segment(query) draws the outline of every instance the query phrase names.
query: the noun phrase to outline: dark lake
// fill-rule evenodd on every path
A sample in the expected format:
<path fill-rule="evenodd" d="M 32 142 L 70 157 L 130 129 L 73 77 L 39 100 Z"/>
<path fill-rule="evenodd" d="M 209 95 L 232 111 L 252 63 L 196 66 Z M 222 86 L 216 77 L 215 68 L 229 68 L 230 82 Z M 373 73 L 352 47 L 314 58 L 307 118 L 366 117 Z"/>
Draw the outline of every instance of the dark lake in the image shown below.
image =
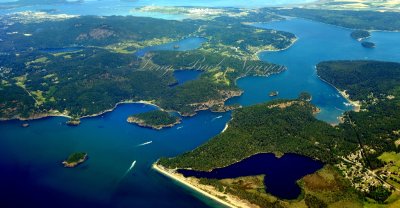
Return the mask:
<path fill-rule="evenodd" d="M 39 51 L 47 53 L 58 53 L 73 52 L 78 51 L 84 49 L 84 47 L 65 47 L 61 48 L 49 48 L 39 49 Z"/>
<path fill-rule="evenodd" d="M 315 172 L 323 167 L 323 163 L 319 161 L 303 156 L 296 154 L 286 154 L 279 158 L 275 157 L 275 155 L 271 153 L 262 153 L 250 157 L 239 162 L 223 168 L 214 169 L 210 172 L 181 169 L 177 171 L 186 177 L 193 176 L 199 178 L 221 179 L 230 178 L 234 178 L 246 176 L 261 175 L 265 175 L 264 181 L 266 188 L 266 192 L 270 193 L 280 198 L 287 199 L 295 199 L 300 195 L 301 191 L 300 187 L 297 185 L 296 181 L 307 175 Z"/>
<path fill-rule="evenodd" d="M 139 57 L 143 57 L 146 53 L 153 51 L 184 51 L 193 50 L 199 48 L 203 43 L 207 41 L 207 39 L 206 38 L 196 37 L 190 37 L 181 40 L 159 45 L 152 46 L 146 47 L 137 51 L 135 55 Z"/>
<path fill-rule="evenodd" d="M 181 85 L 188 81 L 191 81 L 196 79 L 201 75 L 202 71 L 192 70 L 176 70 L 178 71 L 174 71 L 174 76 L 177 81 L 178 82 L 170 86 L 176 86 Z"/>

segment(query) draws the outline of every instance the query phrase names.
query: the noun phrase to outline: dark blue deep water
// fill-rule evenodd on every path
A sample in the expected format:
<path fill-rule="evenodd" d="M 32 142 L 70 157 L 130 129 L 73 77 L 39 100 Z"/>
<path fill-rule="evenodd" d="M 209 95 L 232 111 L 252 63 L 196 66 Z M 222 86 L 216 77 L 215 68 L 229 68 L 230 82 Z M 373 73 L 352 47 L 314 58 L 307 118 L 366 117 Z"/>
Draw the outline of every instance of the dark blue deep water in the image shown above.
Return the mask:
<path fill-rule="evenodd" d="M 301 192 L 301 190 L 296 181 L 308 174 L 310 174 L 318 170 L 324 166 L 321 162 L 296 154 L 286 154 L 279 158 L 275 157 L 275 155 L 271 153 L 262 153 L 250 157 L 239 162 L 223 168 L 214 169 L 210 172 L 181 169 L 177 171 L 187 177 L 193 176 L 199 178 L 207 178 L 218 179 L 235 178 L 244 176 L 261 175 L 265 175 L 264 182 L 266 186 L 266 191 L 274 195 L 284 199 L 294 199 L 298 197 Z"/>
<path fill-rule="evenodd" d="M 97 117 L 84 119 L 79 127 L 71 127 L 64 125 L 66 118 L 56 117 L 30 121 L 30 127 L 22 129 L 20 121 L 0 122 L 0 208 L 31 207 L 188 207 L 219 207 L 222 206 L 182 186 L 152 170 L 151 165 L 160 157 L 172 157 L 194 149 L 222 131 L 225 125 L 230 119 L 230 113 L 213 113 L 206 111 L 189 118 L 183 118 L 183 122 L 177 126 L 159 131 L 128 124 L 126 120 L 129 115 L 154 109 L 154 107 L 142 104 L 124 104 L 117 107 L 114 111 Z M 238 80 L 238 85 L 245 91 L 242 96 L 228 102 L 250 105 L 271 100 L 267 93 L 278 89 L 280 98 L 294 98 L 302 91 L 309 91 L 313 97 L 313 101 L 322 111 L 318 118 L 334 123 L 339 114 L 351 108 L 346 106 L 346 100 L 342 98 L 334 88 L 320 80 L 315 73 L 315 64 L 322 60 L 343 59 L 368 59 L 400 61 L 400 33 L 380 32 L 373 32 L 371 41 L 376 43 L 376 49 L 366 49 L 350 38 L 351 30 L 299 19 L 262 24 L 256 26 L 289 31 L 297 35 L 299 39 L 293 46 L 286 50 L 277 52 L 264 52 L 259 55 L 262 60 L 285 65 L 289 69 L 280 74 L 269 77 L 249 77 Z M 287 183 L 291 185 L 301 174 L 296 171 L 274 172 L 284 169 L 282 164 L 291 164 L 296 166 L 298 157 L 289 157 L 274 161 L 255 165 L 265 165 L 267 172 L 267 192 L 280 194 L 279 184 Z M 63 168 L 60 164 L 69 154 L 78 151 L 83 151 L 89 153 L 89 160 L 79 167 L 72 169 Z M 280 175 L 278 185 L 268 181 Z M 136 164 L 132 171 L 126 172 L 135 159 Z M 153 143 L 143 146 L 137 146 L 149 141 Z M 297 191 L 293 189 L 293 195 L 297 195 Z M 180 49 L 186 45 L 180 43 Z"/>
<path fill-rule="evenodd" d="M 151 165 L 159 158 L 163 156 L 174 156 L 195 148 L 220 132 L 230 118 L 230 113 L 221 113 L 201 112 L 194 117 L 186 118 L 177 126 L 159 131 L 141 127 L 127 123 L 126 119 L 130 115 L 152 110 L 156 107 L 143 104 L 121 104 L 114 111 L 97 117 L 82 119 L 82 124 L 76 128 L 65 125 L 67 118 L 55 117 L 30 121 L 30 125 L 27 129 L 20 126 L 25 122 L 18 121 L 0 122 L 0 204 L 0 208 L 39 207 L 175 207 L 185 207 L 189 205 L 195 207 L 220 207 L 220 205 L 184 187 L 179 186 L 173 181 L 164 177 L 151 169 Z M 88 153 L 89 159 L 82 165 L 72 169 L 65 168 L 60 164 L 71 152 L 84 151 Z M 136 159 L 136 164 L 132 170 L 127 173 L 128 169 Z M 149 141 L 153 143 L 143 146 L 139 145 Z"/>

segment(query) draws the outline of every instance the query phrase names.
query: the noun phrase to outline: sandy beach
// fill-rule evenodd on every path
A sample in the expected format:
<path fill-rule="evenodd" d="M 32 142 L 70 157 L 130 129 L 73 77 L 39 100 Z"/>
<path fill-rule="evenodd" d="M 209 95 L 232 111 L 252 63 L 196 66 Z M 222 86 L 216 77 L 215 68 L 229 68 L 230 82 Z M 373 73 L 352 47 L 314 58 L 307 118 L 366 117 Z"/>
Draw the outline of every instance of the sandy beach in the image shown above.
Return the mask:
<path fill-rule="evenodd" d="M 235 196 L 228 194 L 222 193 L 216 190 L 214 187 L 201 184 L 199 184 L 198 179 L 192 177 L 186 178 L 182 175 L 178 173 L 174 172 L 174 170 L 164 168 L 163 166 L 154 163 L 152 167 L 153 169 L 166 176 L 202 194 L 228 207 L 237 208 L 242 207 L 240 208 L 251 207 L 259 207 L 252 204 Z"/>
<path fill-rule="evenodd" d="M 228 123 L 227 123 L 224 128 L 221 132 L 222 133 L 226 131 L 228 129 L 229 125 Z"/>
<path fill-rule="evenodd" d="M 354 101 L 350 99 L 348 94 L 347 94 L 345 90 L 342 91 L 336 88 L 341 95 L 353 106 L 354 106 L 354 109 L 352 109 L 356 112 L 359 112 L 361 108 L 361 105 L 359 101 Z"/>

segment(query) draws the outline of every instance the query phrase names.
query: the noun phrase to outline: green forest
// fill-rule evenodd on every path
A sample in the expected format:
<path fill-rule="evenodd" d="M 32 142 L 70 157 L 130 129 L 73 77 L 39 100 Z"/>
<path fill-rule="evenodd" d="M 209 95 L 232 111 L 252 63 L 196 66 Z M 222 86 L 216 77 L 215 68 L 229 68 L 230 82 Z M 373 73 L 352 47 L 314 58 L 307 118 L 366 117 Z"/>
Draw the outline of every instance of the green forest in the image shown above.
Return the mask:
<path fill-rule="evenodd" d="M 329 61 L 325 62 L 322 62 L 317 65 L 317 72 L 320 77 L 341 90 L 346 90 L 352 100 L 371 101 L 376 98 L 381 99 L 386 98 L 391 95 L 395 96 L 399 95 L 400 77 L 400 63 L 375 61 Z"/>

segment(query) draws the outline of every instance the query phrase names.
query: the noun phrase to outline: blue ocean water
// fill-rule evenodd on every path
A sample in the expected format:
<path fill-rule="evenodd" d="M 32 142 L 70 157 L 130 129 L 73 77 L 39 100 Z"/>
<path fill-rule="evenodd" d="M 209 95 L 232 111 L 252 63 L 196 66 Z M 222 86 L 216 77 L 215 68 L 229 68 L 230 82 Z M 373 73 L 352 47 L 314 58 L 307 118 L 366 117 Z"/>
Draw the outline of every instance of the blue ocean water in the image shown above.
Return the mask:
<path fill-rule="evenodd" d="M 207 141 L 222 130 L 230 118 L 230 113 L 221 113 L 201 112 L 196 116 L 183 119 L 183 123 L 175 127 L 158 131 L 127 124 L 126 119 L 129 115 L 154 109 L 154 107 L 142 104 L 125 104 L 117 107 L 114 111 L 97 117 L 84 119 L 79 127 L 70 127 L 65 125 L 66 118 L 56 117 L 30 121 L 30 127 L 22 129 L 20 121 L 0 122 L 0 207 L 189 207 L 221 206 L 153 171 L 150 166 L 159 158 L 174 156 L 193 149 Z M 288 71 L 269 77 L 249 77 L 238 80 L 238 84 L 245 92 L 242 96 L 228 101 L 249 105 L 269 100 L 268 93 L 273 90 L 279 90 L 279 98 L 289 98 L 296 97 L 300 91 L 310 91 L 313 96 L 313 103 L 322 109 L 319 118 L 328 121 L 334 121 L 341 111 L 351 108 L 343 104 L 344 100 L 334 88 L 318 79 L 313 66 L 321 60 L 344 59 L 370 59 L 400 61 L 400 33 L 373 32 L 371 40 L 378 45 L 373 49 L 366 49 L 350 38 L 350 30 L 300 19 L 262 24 L 256 26 L 293 32 L 300 38 L 292 47 L 285 51 L 260 53 L 260 59 L 288 66 Z M 63 168 L 60 163 L 72 152 L 87 151 L 90 159 L 82 165 L 74 169 Z M 126 174 L 133 161 L 137 161 L 133 169 Z M 142 146 L 137 146 L 150 141 L 153 143 Z"/>
<path fill-rule="evenodd" d="M 31 121 L 29 128 L 21 128 L 22 121 L 0 122 L 0 164 L 1 168 L 0 175 L 0 207 L 151 207 L 185 207 L 189 204 L 195 207 L 207 207 L 206 202 L 213 206 L 219 205 L 205 198 L 202 202 L 193 192 L 183 189 L 170 180 L 152 170 L 151 165 L 159 158 L 165 156 L 173 156 L 192 149 L 198 146 L 220 132 L 230 118 L 230 113 L 222 113 L 200 112 L 197 116 L 183 119 L 182 123 L 175 127 L 159 131 L 140 127 L 126 122 L 127 117 L 132 114 L 153 110 L 155 107 L 142 104 L 121 104 L 114 111 L 98 117 L 83 119 L 81 125 L 77 127 L 65 126 L 66 118 L 56 117 Z M 73 169 L 65 169 L 60 163 L 70 154 L 77 151 L 86 151 L 90 157 L 84 164 Z M 128 170 L 134 160 L 137 161 L 134 167 L 126 174 Z M 150 141 L 148 145 L 139 145 Z"/>
<path fill-rule="evenodd" d="M 271 153 L 261 153 L 245 159 L 239 162 L 223 168 L 218 168 L 208 172 L 189 170 L 181 169 L 177 171 L 186 177 L 190 177 L 219 179 L 234 178 L 245 176 L 265 175 L 264 180 L 266 187 L 266 191 L 274 195 L 284 199 L 295 199 L 300 195 L 301 191 L 300 187 L 295 183 L 304 176 L 315 172 L 323 167 L 323 163 L 319 161 L 313 160 L 307 157 L 295 154 L 286 154 L 279 158 L 275 157 L 275 155 Z"/>
<path fill-rule="evenodd" d="M 289 69 L 282 73 L 268 77 L 246 77 L 238 80 L 237 84 L 244 90 L 244 94 L 228 101 L 229 104 L 236 103 L 246 106 L 278 98 L 296 98 L 300 92 L 306 91 L 312 94 L 312 103 L 318 106 L 322 110 L 316 117 L 322 120 L 332 123 L 337 122 L 337 117 L 341 115 L 343 112 L 352 108 L 342 96 L 331 86 L 318 78 L 315 68 L 316 64 L 325 60 L 365 60 L 400 61 L 400 33 L 390 32 L 373 32 L 370 41 L 375 42 L 377 46 L 373 49 L 364 48 L 359 43 L 350 37 L 351 30 L 317 22 L 301 19 L 294 19 L 287 21 L 278 21 L 276 22 L 255 24 L 256 27 L 287 31 L 295 34 L 299 38 L 293 46 L 286 50 L 275 52 L 263 52 L 259 54 L 259 58 L 264 61 L 285 65 Z M 269 97 L 268 93 L 275 90 L 280 92 L 277 97 Z"/>

